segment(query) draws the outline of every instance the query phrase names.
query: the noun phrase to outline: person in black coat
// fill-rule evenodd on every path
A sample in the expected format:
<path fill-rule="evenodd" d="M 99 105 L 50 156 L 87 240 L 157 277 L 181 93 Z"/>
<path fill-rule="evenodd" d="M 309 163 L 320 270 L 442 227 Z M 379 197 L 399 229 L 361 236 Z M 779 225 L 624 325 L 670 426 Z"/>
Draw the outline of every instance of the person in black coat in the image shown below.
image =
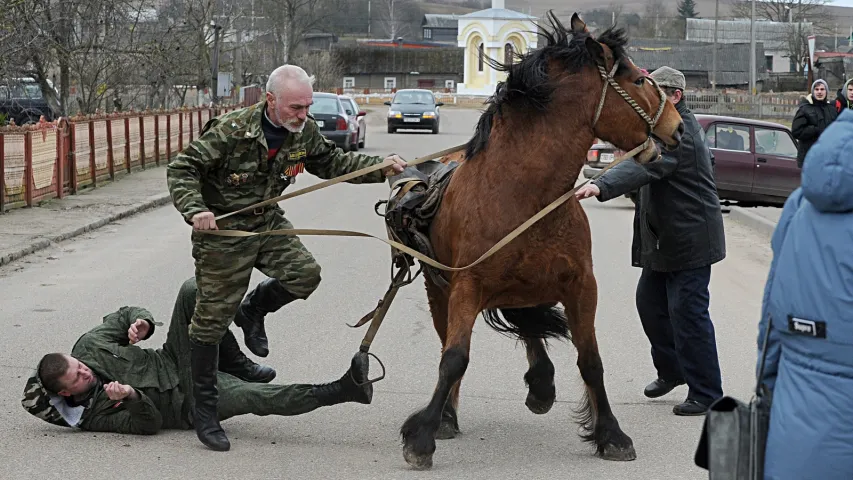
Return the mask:
<path fill-rule="evenodd" d="M 649 398 L 661 397 L 686 382 L 689 390 L 686 400 L 672 409 L 676 415 L 704 415 L 711 403 L 722 396 L 722 384 L 713 323 L 709 314 L 711 266 L 725 258 L 725 238 L 722 213 L 716 188 L 711 154 L 704 140 L 704 132 L 682 98 L 686 80 L 682 73 L 668 67 L 663 67 L 650 74 L 675 105 L 684 122 L 685 130 L 681 143 L 675 151 L 664 153 L 660 159 L 642 165 L 631 159 L 624 161 L 576 193 L 577 198 L 582 199 L 594 196 L 604 202 L 639 188 L 639 201 L 635 209 L 632 265 L 643 269 L 637 286 L 636 303 L 641 322 L 651 345 L 651 356 L 659 377 L 646 387 L 644 393 Z"/>
<path fill-rule="evenodd" d="M 823 79 L 817 79 L 812 86 L 811 93 L 801 99 L 800 104 L 792 123 L 792 134 L 798 141 L 798 152 L 797 165 L 802 168 L 807 153 L 823 131 L 837 118 L 838 112 L 828 97 L 828 84 Z"/>

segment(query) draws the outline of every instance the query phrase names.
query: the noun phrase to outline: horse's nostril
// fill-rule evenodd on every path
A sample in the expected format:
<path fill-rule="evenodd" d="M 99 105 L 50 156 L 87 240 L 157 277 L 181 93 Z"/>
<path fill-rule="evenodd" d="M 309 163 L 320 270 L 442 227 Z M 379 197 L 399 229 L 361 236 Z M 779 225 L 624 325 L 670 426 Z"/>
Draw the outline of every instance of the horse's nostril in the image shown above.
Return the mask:
<path fill-rule="evenodd" d="M 677 132 L 680 138 L 684 133 L 685 130 L 684 123 L 683 121 L 679 123 L 677 130 Z"/>

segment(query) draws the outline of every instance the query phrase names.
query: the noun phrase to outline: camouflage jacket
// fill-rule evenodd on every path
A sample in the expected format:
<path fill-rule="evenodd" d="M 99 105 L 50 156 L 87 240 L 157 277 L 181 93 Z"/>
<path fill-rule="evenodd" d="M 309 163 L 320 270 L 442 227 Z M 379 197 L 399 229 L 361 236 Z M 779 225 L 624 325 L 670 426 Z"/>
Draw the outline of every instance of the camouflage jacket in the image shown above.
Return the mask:
<path fill-rule="evenodd" d="M 84 404 L 81 418 L 72 426 L 60 412 L 56 403 L 64 400 L 47 392 L 40 383 L 36 370 L 26 383 L 22 405 L 28 412 L 45 421 L 59 426 L 78 427 L 84 430 L 150 435 L 167 428 L 189 429 L 188 417 L 183 405 L 184 396 L 179 387 L 180 380 L 176 361 L 162 349 L 144 349 L 128 343 L 127 331 L 137 319 L 145 319 L 151 326 L 147 338 L 154 334 L 155 324 L 153 318 L 147 310 L 137 307 L 123 307 L 119 310 L 104 317 L 103 323 L 81 336 L 73 347 L 71 355 L 91 368 L 104 383 L 115 381 L 133 387 L 139 396 L 138 400 L 117 402 L 109 399 L 102 388 L 97 388 Z"/>
<path fill-rule="evenodd" d="M 328 179 L 383 162 L 383 157 L 344 152 L 323 136 L 310 114 L 302 133 L 289 133 L 274 159 L 268 161 L 268 147 L 262 129 L 262 118 L 266 104 L 265 100 L 254 105 L 233 111 L 212 119 L 206 124 L 201 135 L 171 161 L 167 169 L 168 187 L 174 204 L 187 222 L 197 213 L 210 211 L 217 215 L 237 210 L 279 195 L 291 183 L 286 172 L 302 162 L 306 171 L 324 179 Z M 383 183 L 384 177 L 380 170 L 354 179 L 349 183 Z"/>

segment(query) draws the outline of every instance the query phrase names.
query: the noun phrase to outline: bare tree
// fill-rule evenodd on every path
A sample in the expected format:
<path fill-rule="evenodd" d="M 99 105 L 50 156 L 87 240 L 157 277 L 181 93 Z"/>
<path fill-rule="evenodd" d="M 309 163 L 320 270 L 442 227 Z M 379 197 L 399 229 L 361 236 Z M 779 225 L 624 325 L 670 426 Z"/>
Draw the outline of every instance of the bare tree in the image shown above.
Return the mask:
<path fill-rule="evenodd" d="M 306 52 L 294 59 L 294 63 L 305 69 L 308 74 L 315 76 L 314 91 L 323 91 L 330 90 L 337 87 L 343 74 L 343 71 L 339 63 L 333 58 L 329 52 L 324 51 Z"/>
<path fill-rule="evenodd" d="M 383 33 L 385 33 L 387 38 L 393 40 L 408 33 L 403 17 L 406 4 L 411 2 L 407 0 L 382 0 L 378 12 L 380 16 L 380 23 Z"/>
<path fill-rule="evenodd" d="M 274 40 L 276 61 L 278 65 L 288 63 L 303 40 L 303 35 L 323 25 L 324 20 L 331 15 L 343 0 L 258 0 L 269 25 L 269 32 Z"/>
<path fill-rule="evenodd" d="M 834 33 L 834 20 L 826 7 L 829 2 L 825 0 L 767 0 L 756 3 L 756 19 L 791 24 L 779 38 L 774 40 L 784 42 L 787 46 L 787 55 L 791 58 L 796 60 L 797 70 L 802 71 L 802 59 L 808 56 L 808 36 L 812 33 Z M 751 18 L 751 2 L 747 0 L 732 0 L 732 13 L 734 17 Z M 803 23 L 811 23 L 814 31 L 810 32 Z"/>
<path fill-rule="evenodd" d="M 640 30 L 643 35 L 655 38 L 663 37 L 666 38 L 679 38 L 681 35 L 681 29 L 677 20 L 667 6 L 667 2 L 663 0 L 646 0 L 644 7 L 644 12 L 640 26 Z"/>

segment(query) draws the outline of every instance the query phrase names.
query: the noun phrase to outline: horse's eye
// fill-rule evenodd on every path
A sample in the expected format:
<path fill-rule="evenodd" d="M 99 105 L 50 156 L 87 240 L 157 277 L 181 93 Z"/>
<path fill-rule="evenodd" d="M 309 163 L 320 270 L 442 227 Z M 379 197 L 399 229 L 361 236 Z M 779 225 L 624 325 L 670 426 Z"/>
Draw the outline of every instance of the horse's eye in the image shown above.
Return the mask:
<path fill-rule="evenodd" d="M 643 75 L 633 82 L 636 86 L 642 86 L 644 83 L 646 79 Z"/>

